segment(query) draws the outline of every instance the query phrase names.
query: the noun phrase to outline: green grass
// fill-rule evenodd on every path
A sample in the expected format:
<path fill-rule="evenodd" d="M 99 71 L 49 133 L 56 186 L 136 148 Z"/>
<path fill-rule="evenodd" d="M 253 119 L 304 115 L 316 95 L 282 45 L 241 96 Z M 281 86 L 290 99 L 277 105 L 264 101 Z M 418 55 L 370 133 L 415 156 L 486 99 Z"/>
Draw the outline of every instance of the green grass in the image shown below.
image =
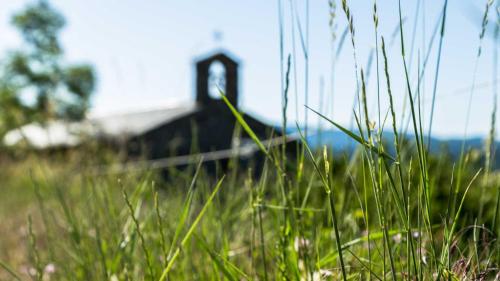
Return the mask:
<path fill-rule="evenodd" d="M 314 151 L 309 147 L 299 126 L 300 138 L 296 155 L 285 155 L 285 147 L 269 147 L 254 134 L 240 113 L 221 95 L 243 131 L 252 138 L 265 158 L 263 166 L 243 169 L 232 159 L 227 170 L 217 169 L 216 174 L 207 174 L 200 162 L 181 170 L 170 169 L 168 179 L 162 178 L 156 170 L 135 171 L 121 174 L 95 173 L 94 166 L 110 159 L 91 159 L 102 153 L 91 147 L 58 156 L 29 155 L 1 158 L 2 195 L 0 199 L 0 280 L 347 280 L 494 280 L 500 261 L 498 225 L 500 173 L 492 168 L 495 134 L 495 108 L 492 113 L 491 130 L 485 151 L 464 149 L 460 159 L 454 161 L 446 154 L 429 154 L 424 134 L 420 86 L 431 47 L 417 61 L 417 87 L 413 89 L 406 57 L 401 6 L 394 7 L 399 16 L 400 52 L 390 52 L 378 28 L 379 20 L 375 0 L 373 7 L 377 76 L 377 113 L 369 112 L 365 70 L 357 64 L 354 15 L 346 1 L 341 1 L 351 39 L 356 74 L 356 101 L 353 113 L 354 129 L 343 126 L 318 109 L 305 106 L 311 116 L 319 116 L 324 123 L 343 132 L 359 145 L 353 154 L 335 153 L 328 146 Z M 283 45 L 283 2 L 279 2 L 283 126 L 287 126 L 288 94 L 292 85 L 297 95 L 296 54 L 286 56 Z M 412 132 L 410 139 L 397 128 L 404 127 L 405 117 L 397 115 L 391 81 L 403 78 Z M 440 20 L 442 26 L 431 100 L 436 97 L 446 12 L 446 1 Z M 308 60 L 307 14 L 304 32 L 299 18 L 290 19 L 300 36 L 304 61 Z M 388 61 L 392 55 L 403 65 L 404 73 L 392 73 Z M 382 139 L 385 128 L 393 133 L 394 140 Z M 388 100 L 389 108 L 381 108 L 380 99 Z M 308 66 L 306 62 L 303 77 L 308 81 Z M 370 116 L 377 116 L 378 126 L 374 126 Z M 296 7 L 292 8 L 292 17 L 298 17 Z"/>
<path fill-rule="evenodd" d="M 458 266 L 466 261 L 466 273 L 469 278 L 489 272 L 490 278 L 498 265 L 498 250 L 491 224 L 495 204 L 494 189 L 500 182 L 498 173 L 491 171 L 488 183 L 473 178 L 481 177 L 476 168 L 482 162 L 470 160 L 464 171 L 464 181 L 455 215 L 448 215 L 447 201 L 452 180 L 453 162 L 442 157 L 429 156 L 426 161 L 430 171 L 440 170 L 440 173 L 429 173 L 429 192 L 424 192 L 416 160 L 411 160 L 412 152 L 402 149 L 399 162 L 408 163 L 402 170 L 404 180 L 399 180 L 397 163 L 383 158 L 377 162 L 378 153 L 368 149 L 361 149 L 352 160 L 340 155 L 334 158 L 328 149 L 317 153 L 308 149 L 299 182 L 296 166 L 288 164 L 285 180 L 272 161 L 268 161 L 258 179 L 243 170 L 217 179 L 196 167 L 178 172 L 167 182 L 151 173 L 102 176 L 71 172 L 58 161 L 44 160 L 39 164 L 31 160 L 11 166 L 1 177 L 7 180 L 1 202 L 14 204 L 1 210 L 2 224 L 0 246 L 1 280 L 45 280 L 49 275 L 52 280 L 180 280 L 311 279 L 319 275 L 332 275 L 331 280 L 341 279 L 344 271 L 347 279 L 409 279 L 430 280 L 441 274 L 444 281 L 454 274 L 459 278 Z M 31 179 L 10 176 L 18 170 L 31 173 Z M 477 221 L 478 203 L 483 207 L 482 221 Z M 404 183 L 408 199 L 404 200 L 400 183 Z M 269 150 L 269 157 L 279 156 L 279 151 Z M 282 184 L 287 184 L 287 194 L 283 192 Z M 484 189 L 492 196 L 481 196 Z M 27 223 L 28 214 L 32 223 Z"/>

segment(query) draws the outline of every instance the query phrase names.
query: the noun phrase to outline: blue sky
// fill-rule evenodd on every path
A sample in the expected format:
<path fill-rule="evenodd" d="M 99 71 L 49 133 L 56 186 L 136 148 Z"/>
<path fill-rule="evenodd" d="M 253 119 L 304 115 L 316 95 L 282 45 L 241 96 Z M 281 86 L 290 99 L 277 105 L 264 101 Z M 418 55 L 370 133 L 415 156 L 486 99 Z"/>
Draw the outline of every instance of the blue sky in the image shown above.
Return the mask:
<path fill-rule="evenodd" d="M 99 80 L 91 111 L 95 114 L 106 114 L 192 101 L 194 95 L 192 59 L 218 48 L 227 49 L 241 59 L 241 108 L 269 122 L 280 123 L 281 117 L 278 0 L 231 1 L 217 0 L 85 0 L 52 0 L 51 3 L 65 15 L 68 23 L 61 36 L 68 62 L 92 62 L 96 68 Z M 479 42 L 481 19 L 486 1 L 465 0 L 449 2 L 433 131 L 437 137 L 463 136 L 469 91 L 472 81 L 475 58 Z M 329 24 L 328 0 L 309 0 L 309 103 L 311 107 L 321 109 L 340 123 L 349 125 L 356 86 L 353 51 L 350 40 L 346 41 L 335 67 L 333 88 L 331 80 L 331 34 Z M 472 109 L 468 135 L 485 135 L 489 130 L 492 107 L 493 47 L 498 48 L 498 42 L 494 42 L 491 30 L 494 22 L 494 8 L 490 13 L 490 29 L 483 42 L 483 53 L 478 63 L 477 84 Z M 407 60 L 412 62 L 410 73 L 416 79 L 418 55 L 423 59 L 434 26 L 439 16 L 444 1 L 421 0 L 415 35 L 413 57 L 409 56 L 413 34 L 417 1 L 402 0 Z M 303 56 L 296 22 L 292 25 L 290 15 L 290 1 L 283 0 L 284 14 L 284 53 L 293 53 L 292 27 L 295 28 L 296 77 L 291 78 L 289 121 L 294 122 L 296 115 L 295 108 L 299 108 L 298 117 L 303 122 L 305 77 Z M 367 72 L 367 61 L 375 40 L 372 18 L 372 1 L 350 1 L 356 32 L 357 64 Z M 0 13 L 0 55 L 20 45 L 20 37 L 10 25 L 10 15 L 31 1 L 3 1 Z M 394 95 L 400 118 L 405 94 L 404 79 L 399 41 L 398 36 L 388 49 L 389 63 Z M 378 0 L 379 32 L 389 42 L 398 22 L 397 0 Z M 424 120 L 427 125 L 437 46 L 437 40 L 430 56 L 424 84 L 422 88 Z M 370 118 L 377 121 L 376 98 L 375 61 L 373 61 L 368 87 Z M 346 24 L 345 17 L 337 0 L 336 34 L 340 36 Z M 300 18 L 301 27 L 305 30 L 306 12 L 305 1 L 297 0 L 294 7 Z M 387 96 L 385 86 L 385 76 L 381 76 L 381 105 L 384 116 L 387 109 Z M 309 113 L 309 124 L 318 125 L 318 119 Z M 223 38 L 217 42 L 214 38 L 214 32 L 220 32 Z M 324 91 L 321 96 L 321 78 L 324 82 Z M 295 103 L 295 92 L 299 99 Z"/>

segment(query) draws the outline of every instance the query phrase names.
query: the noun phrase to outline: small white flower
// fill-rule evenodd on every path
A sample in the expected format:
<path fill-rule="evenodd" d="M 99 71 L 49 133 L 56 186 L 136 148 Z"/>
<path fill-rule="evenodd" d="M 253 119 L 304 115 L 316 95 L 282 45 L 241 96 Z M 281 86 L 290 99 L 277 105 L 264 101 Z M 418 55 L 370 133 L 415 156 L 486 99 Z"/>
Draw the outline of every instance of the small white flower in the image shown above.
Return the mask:
<path fill-rule="evenodd" d="M 37 272 L 37 271 L 34 267 L 30 267 L 28 270 L 28 274 L 31 276 L 36 276 Z"/>
<path fill-rule="evenodd" d="M 55 266 L 53 263 L 50 263 L 45 266 L 44 271 L 47 274 L 52 274 L 56 271 L 56 267 Z"/>
<path fill-rule="evenodd" d="M 328 278 L 333 276 L 333 272 L 331 270 L 325 269 L 320 269 L 319 271 L 315 271 L 313 274 L 313 281 L 318 281 L 327 280 Z"/>
<path fill-rule="evenodd" d="M 295 237 L 294 243 L 294 247 L 295 251 L 304 250 L 305 250 L 309 247 L 310 243 L 311 242 L 307 239 L 299 237 Z"/>
<path fill-rule="evenodd" d="M 325 280 L 329 277 L 331 277 L 334 275 L 332 271 L 324 269 L 320 269 L 319 271 L 315 271 L 313 274 L 313 276 L 312 280 L 315 281 L 320 281 Z"/>
<path fill-rule="evenodd" d="M 323 278 L 325 277 L 329 277 L 333 276 L 333 272 L 329 270 L 324 269 L 320 269 L 320 273 Z"/>
<path fill-rule="evenodd" d="M 402 239 L 402 237 L 401 233 L 399 233 L 395 235 L 391 238 L 396 242 L 394 243 L 398 243 L 397 244 L 401 243 Z"/>

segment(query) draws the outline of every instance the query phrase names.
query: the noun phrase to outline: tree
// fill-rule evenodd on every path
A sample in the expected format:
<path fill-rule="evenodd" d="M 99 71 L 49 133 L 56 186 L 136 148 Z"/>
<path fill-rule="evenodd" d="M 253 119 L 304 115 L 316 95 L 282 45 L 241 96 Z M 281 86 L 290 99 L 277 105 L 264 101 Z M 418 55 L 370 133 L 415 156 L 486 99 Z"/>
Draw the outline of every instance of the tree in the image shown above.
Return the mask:
<path fill-rule="evenodd" d="M 84 118 L 89 106 L 90 98 L 95 88 L 96 79 L 94 69 L 89 64 L 64 64 L 63 59 L 63 50 L 59 40 L 59 34 L 65 25 L 65 18 L 44 0 L 39 1 L 29 5 L 23 10 L 12 17 L 12 25 L 19 31 L 25 44 L 21 49 L 14 51 L 9 54 L 3 67 L 0 79 L 0 105 L 2 113 L 0 113 L 4 127 L 9 125 L 16 126 L 33 121 L 44 122 L 55 119 L 78 120 Z"/>

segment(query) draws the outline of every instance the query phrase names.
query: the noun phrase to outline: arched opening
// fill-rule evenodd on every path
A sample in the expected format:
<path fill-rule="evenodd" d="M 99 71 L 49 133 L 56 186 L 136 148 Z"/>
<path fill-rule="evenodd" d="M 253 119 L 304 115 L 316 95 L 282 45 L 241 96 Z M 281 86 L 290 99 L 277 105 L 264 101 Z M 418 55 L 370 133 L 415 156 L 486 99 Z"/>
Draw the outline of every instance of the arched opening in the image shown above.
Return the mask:
<path fill-rule="evenodd" d="M 219 61 L 215 61 L 210 64 L 208 74 L 208 92 L 209 96 L 213 99 L 220 99 L 220 91 L 226 94 L 226 70 L 224 65 Z"/>

